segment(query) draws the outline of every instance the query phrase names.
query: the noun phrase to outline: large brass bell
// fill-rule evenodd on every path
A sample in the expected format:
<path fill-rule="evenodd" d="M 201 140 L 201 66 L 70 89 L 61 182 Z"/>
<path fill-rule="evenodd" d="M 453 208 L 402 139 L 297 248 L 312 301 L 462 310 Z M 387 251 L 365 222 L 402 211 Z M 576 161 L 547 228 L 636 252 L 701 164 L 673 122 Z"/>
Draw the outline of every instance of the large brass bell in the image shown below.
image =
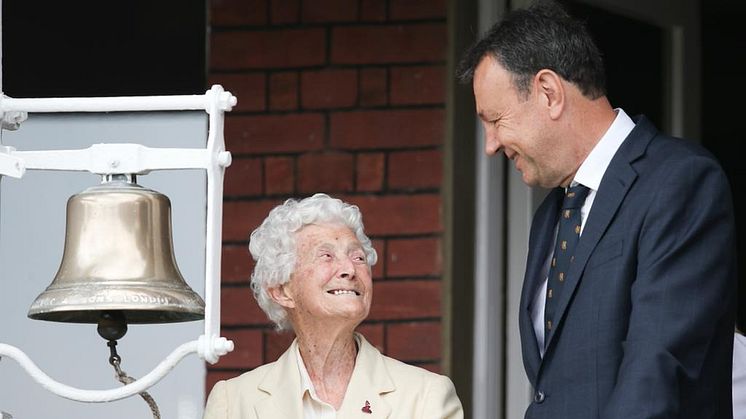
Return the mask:
<path fill-rule="evenodd" d="M 136 184 L 132 175 L 107 175 L 103 183 L 73 196 L 68 200 L 66 234 L 62 262 L 52 283 L 35 299 L 27 315 L 33 319 L 81 323 L 100 323 L 113 317 L 125 323 L 163 323 L 196 320 L 204 318 L 204 300 L 186 284 L 175 262 L 171 234 L 170 201 L 166 196 Z"/>

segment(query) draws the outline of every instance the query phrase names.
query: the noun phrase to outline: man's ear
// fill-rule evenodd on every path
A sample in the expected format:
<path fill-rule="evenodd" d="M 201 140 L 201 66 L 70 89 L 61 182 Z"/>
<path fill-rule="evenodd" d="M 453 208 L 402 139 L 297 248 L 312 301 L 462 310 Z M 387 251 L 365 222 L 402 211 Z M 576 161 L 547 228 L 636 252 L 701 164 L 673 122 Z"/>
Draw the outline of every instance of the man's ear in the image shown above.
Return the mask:
<path fill-rule="evenodd" d="M 542 69 L 534 76 L 534 87 L 542 106 L 546 108 L 551 119 L 556 120 L 560 116 L 564 109 L 566 99 L 564 85 L 560 76 L 552 70 L 546 69 Z"/>
<path fill-rule="evenodd" d="M 295 308 L 295 301 L 294 299 L 288 283 L 274 287 L 268 289 L 268 293 L 272 300 L 278 304 L 286 308 Z"/>

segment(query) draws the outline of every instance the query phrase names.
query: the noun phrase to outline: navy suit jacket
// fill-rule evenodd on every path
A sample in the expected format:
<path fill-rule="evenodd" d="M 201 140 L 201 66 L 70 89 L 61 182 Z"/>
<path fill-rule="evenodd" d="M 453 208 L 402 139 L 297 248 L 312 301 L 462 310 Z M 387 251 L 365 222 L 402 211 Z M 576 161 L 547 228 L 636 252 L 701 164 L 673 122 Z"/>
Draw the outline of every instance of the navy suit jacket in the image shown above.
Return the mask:
<path fill-rule="evenodd" d="M 550 253 L 563 188 L 552 190 L 538 209 L 532 223 L 527 264 L 520 306 L 519 322 L 525 370 L 534 389 L 534 398 L 525 415 L 529 419 L 642 418 L 732 418 L 731 366 L 735 316 L 736 265 L 733 206 L 728 182 L 718 162 L 704 149 L 692 143 L 660 134 L 645 117 L 638 117 L 636 126 L 617 151 L 602 179 L 576 250 L 574 264 L 567 274 L 558 304 L 554 330 L 548 334 L 545 356 L 540 358 L 531 319 L 531 303 L 543 280 L 541 269 Z"/>

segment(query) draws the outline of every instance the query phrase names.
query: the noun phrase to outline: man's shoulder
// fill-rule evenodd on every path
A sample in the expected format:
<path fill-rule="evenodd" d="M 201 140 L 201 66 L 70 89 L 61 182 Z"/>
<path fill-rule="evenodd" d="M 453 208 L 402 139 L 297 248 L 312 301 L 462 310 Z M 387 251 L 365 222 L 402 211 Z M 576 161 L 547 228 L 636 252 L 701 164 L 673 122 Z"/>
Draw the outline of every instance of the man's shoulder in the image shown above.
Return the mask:
<path fill-rule="evenodd" d="M 639 130 L 633 130 L 622 145 L 615 159 L 617 168 L 630 164 L 642 175 L 649 175 L 652 182 L 658 183 L 660 179 L 672 175 L 678 171 L 689 172 L 699 170 L 712 173 L 723 173 L 722 166 L 716 157 L 701 144 L 693 140 L 674 136 L 658 131 L 648 120 L 638 121 Z M 619 166 L 621 162 L 623 166 Z"/>
<path fill-rule="evenodd" d="M 677 136 L 659 130 L 657 126 L 644 115 L 637 115 L 632 118 L 636 125 L 628 136 L 622 147 L 625 151 L 625 153 L 634 155 L 636 151 L 648 156 L 673 158 L 687 156 L 703 156 L 712 157 L 712 154 L 696 140 Z M 639 141 L 643 141 L 642 145 Z"/>
<path fill-rule="evenodd" d="M 705 157 L 710 159 L 714 159 L 713 155 L 698 141 L 669 134 L 658 130 L 652 122 L 643 116 L 638 116 L 636 119 L 636 126 L 628 138 L 642 137 L 643 138 L 651 138 L 650 145 L 648 146 L 647 153 L 656 156 L 671 158 L 700 157 Z"/>

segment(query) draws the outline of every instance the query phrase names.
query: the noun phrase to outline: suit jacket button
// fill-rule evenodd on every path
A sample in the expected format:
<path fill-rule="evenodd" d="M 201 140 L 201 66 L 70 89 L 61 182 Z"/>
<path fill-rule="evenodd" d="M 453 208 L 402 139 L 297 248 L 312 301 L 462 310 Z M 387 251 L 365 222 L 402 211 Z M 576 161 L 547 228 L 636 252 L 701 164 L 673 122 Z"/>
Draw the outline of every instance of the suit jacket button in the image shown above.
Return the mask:
<path fill-rule="evenodd" d="M 538 404 L 542 403 L 545 399 L 545 394 L 541 391 L 536 391 L 534 395 L 534 402 Z"/>

